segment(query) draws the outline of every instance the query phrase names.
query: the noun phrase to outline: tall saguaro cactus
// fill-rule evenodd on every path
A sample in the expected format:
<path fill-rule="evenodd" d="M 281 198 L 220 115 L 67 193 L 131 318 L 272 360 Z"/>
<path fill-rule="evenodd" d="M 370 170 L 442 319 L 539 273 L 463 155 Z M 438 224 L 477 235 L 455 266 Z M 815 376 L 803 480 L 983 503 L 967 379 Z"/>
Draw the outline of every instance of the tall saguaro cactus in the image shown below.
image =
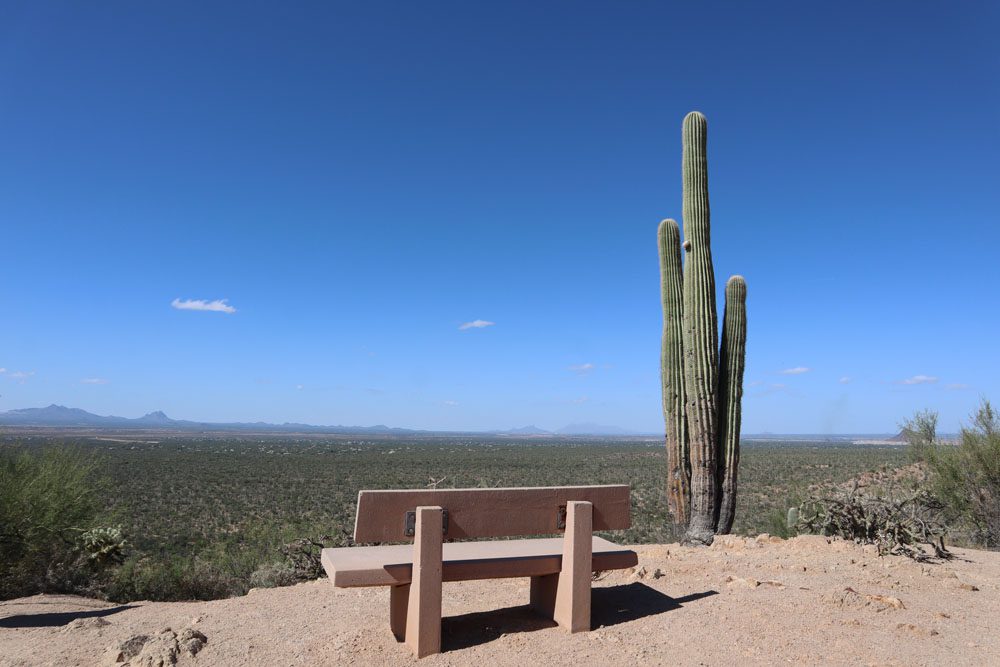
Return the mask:
<path fill-rule="evenodd" d="M 707 121 L 701 113 L 691 112 L 683 121 L 683 209 L 685 260 L 681 269 L 680 236 L 676 221 L 663 220 L 658 231 L 664 323 L 661 356 L 661 373 L 668 459 L 668 499 L 675 523 L 687 526 L 684 542 L 694 544 L 710 544 L 716 532 L 730 531 L 734 513 L 739 444 L 740 415 L 746 332 L 745 303 L 746 289 L 744 279 L 735 275 L 727 284 L 722 349 L 720 354 L 713 265 L 711 256 L 707 161 Z"/>

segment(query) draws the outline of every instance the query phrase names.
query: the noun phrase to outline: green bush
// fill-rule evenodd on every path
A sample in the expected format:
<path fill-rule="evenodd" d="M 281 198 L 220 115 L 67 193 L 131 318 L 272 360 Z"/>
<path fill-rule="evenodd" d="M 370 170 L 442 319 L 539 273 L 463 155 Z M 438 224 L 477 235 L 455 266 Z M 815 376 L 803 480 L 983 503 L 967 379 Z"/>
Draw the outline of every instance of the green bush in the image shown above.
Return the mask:
<path fill-rule="evenodd" d="M 104 482 L 100 474 L 101 462 L 93 453 L 71 447 L 51 446 L 40 449 L 9 447 L 0 449 L 0 595 L 3 599 L 42 592 L 90 591 L 102 568 L 122 559 L 125 545 L 119 529 L 98 527 L 99 512 L 104 500 Z"/>
<path fill-rule="evenodd" d="M 958 444 L 942 443 L 936 437 L 937 414 L 928 411 L 920 412 L 904 424 L 904 429 L 913 457 L 926 463 L 931 474 L 931 486 L 933 493 L 946 505 L 948 517 L 967 531 L 972 542 L 989 549 L 1000 549 L 1000 418 L 990 403 L 984 399 L 972 417 L 972 426 L 962 428 Z"/>

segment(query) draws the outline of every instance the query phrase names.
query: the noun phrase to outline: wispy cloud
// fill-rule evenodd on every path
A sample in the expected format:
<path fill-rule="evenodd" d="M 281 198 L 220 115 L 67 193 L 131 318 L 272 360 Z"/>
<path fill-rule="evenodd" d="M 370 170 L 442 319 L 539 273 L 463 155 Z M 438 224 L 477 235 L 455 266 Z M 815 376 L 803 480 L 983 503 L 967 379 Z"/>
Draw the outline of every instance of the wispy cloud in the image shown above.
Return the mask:
<path fill-rule="evenodd" d="M 453 407 L 457 406 L 460 404 L 456 401 L 452 400 L 445 400 L 441 402 L 444 406 Z"/>
<path fill-rule="evenodd" d="M 230 314 L 237 312 L 237 309 L 227 303 L 228 299 L 218 299 L 210 301 L 199 299 L 188 299 L 182 300 L 176 297 L 171 303 L 172 307 L 179 310 L 191 310 L 196 311 L 219 312 Z"/>
<path fill-rule="evenodd" d="M 946 384 L 946 389 L 955 391 L 958 390 L 962 390 L 971 389 L 970 385 L 962 383 L 952 383 L 947 385 Z"/>
<path fill-rule="evenodd" d="M 590 400 L 588 396 L 584 396 L 574 399 L 572 399 L 572 403 L 578 405 L 586 403 Z"/>
<path fill-rule="evenodd" d="M 0 374 L 4 374 L 7 372 L 6 368 L 4 368 L 0 367 Z"/>
<path fill-rule="evenodd" d="M 35 375 L 35 371 L 13 371 L 9 372 L 5 370 L 4 374 L 11 379 L 16 381 L 21 384 L 25 383 L 27 379 Z"/>
<path fill-rule="evenodd" d="M 472 321 L 463 323 L 458 327 L 459 330 L 480 329 L 496 325 L 495 322 L 478 319 Z"/>
<path fill-rule="evenodd" d="M 304 385 L 300 384 L 297 384 L 295 388 L 300 391 L 304 389 Z"/>
<path fill-rule="evenodd" d="M 748 383 L 748 386 L 753 387 L 755 387 L 760 386 L 764 384 L 764 382 L 760 380 L 756 380 Z"/>
<path fill-rule="evenodd" d="M 852 378 L 848 376 L 843 376 L 837 381 L 841 384 L 847 384 L 851 382 Z"/>
<path fill-rule="evenodd" d="M 779 374 L 788 375 L 798 375 L 806 373 L 811 371 L 812 368 L 801 366 L 781 370 Z"/>
<path fill-rule="evenodd" d="M 80 381 L 82 384 L 95 385 L 104 385 L 109 384 L 110 380 L 103 378 L 85 378 Z"/>
<path fill-rule="evenodd" d="M 916 376 L 897 381 L 898 384 L 907 385 L 933 384 L 938 382 L 938 378 L 933 376 L 919 375 L 914 375 Z"/>
<path fill-rule="evenodd" d="M 589 362 L 581 364 L 571 365 L 567 369 L 580 375 L 585 375 L 589 373 L 595 369 L 595 364 Z"/>

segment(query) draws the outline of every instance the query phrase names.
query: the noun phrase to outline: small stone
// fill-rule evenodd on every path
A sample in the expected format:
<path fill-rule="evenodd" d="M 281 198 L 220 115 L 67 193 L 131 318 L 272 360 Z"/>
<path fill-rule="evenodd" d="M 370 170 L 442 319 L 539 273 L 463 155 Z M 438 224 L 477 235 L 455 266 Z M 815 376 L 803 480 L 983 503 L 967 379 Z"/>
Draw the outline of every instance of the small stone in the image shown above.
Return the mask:
<path fill-rule="evenodd" d="M 976 586 L 971 584 L 965 583 L 961 583 L 959 587 L 963 590 L 972 591 L 979 591 L 980 589 Z"/>

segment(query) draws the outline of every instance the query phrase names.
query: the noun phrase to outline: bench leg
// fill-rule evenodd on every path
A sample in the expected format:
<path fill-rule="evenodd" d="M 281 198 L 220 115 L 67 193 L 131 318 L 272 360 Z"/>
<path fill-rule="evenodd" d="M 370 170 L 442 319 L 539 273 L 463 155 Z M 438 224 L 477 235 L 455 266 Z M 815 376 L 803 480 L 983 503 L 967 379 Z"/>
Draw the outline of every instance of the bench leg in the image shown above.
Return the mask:
<path fill-rule="evenodd" d="M 412 578 L 408 598 L 405 626 L 405 641 L 418 659 L 441 651 L 442 572 L 442 549 L 443 517 L 442 507 L 416 507 L 416 521 Z"/>
<path fill-rule="evenodd" d="M 546 575 L 532 576 L 530 582 L 530 606 L 537 613 L 548 618 L 553 618 L 555 609 L 557 588 L 560 575 L 556 574 Z"/>
<path fill-rule="evenodd" d="M 402 642 L 405 638 L 408 602 L 411 584 L 404 584 L 390 587 L 390 627 L 397 640 Z"/>
<path fill-rule="evenodd" d="M 591 588 L 593 560 L 592 555 L 592 505 L 588 502 L 571 501 L 567 503 L 567 517 L 561 570 L 558 581 L 553 619 L 562 627 L 573 633 L 590 630 L 591 614 Z"/>

